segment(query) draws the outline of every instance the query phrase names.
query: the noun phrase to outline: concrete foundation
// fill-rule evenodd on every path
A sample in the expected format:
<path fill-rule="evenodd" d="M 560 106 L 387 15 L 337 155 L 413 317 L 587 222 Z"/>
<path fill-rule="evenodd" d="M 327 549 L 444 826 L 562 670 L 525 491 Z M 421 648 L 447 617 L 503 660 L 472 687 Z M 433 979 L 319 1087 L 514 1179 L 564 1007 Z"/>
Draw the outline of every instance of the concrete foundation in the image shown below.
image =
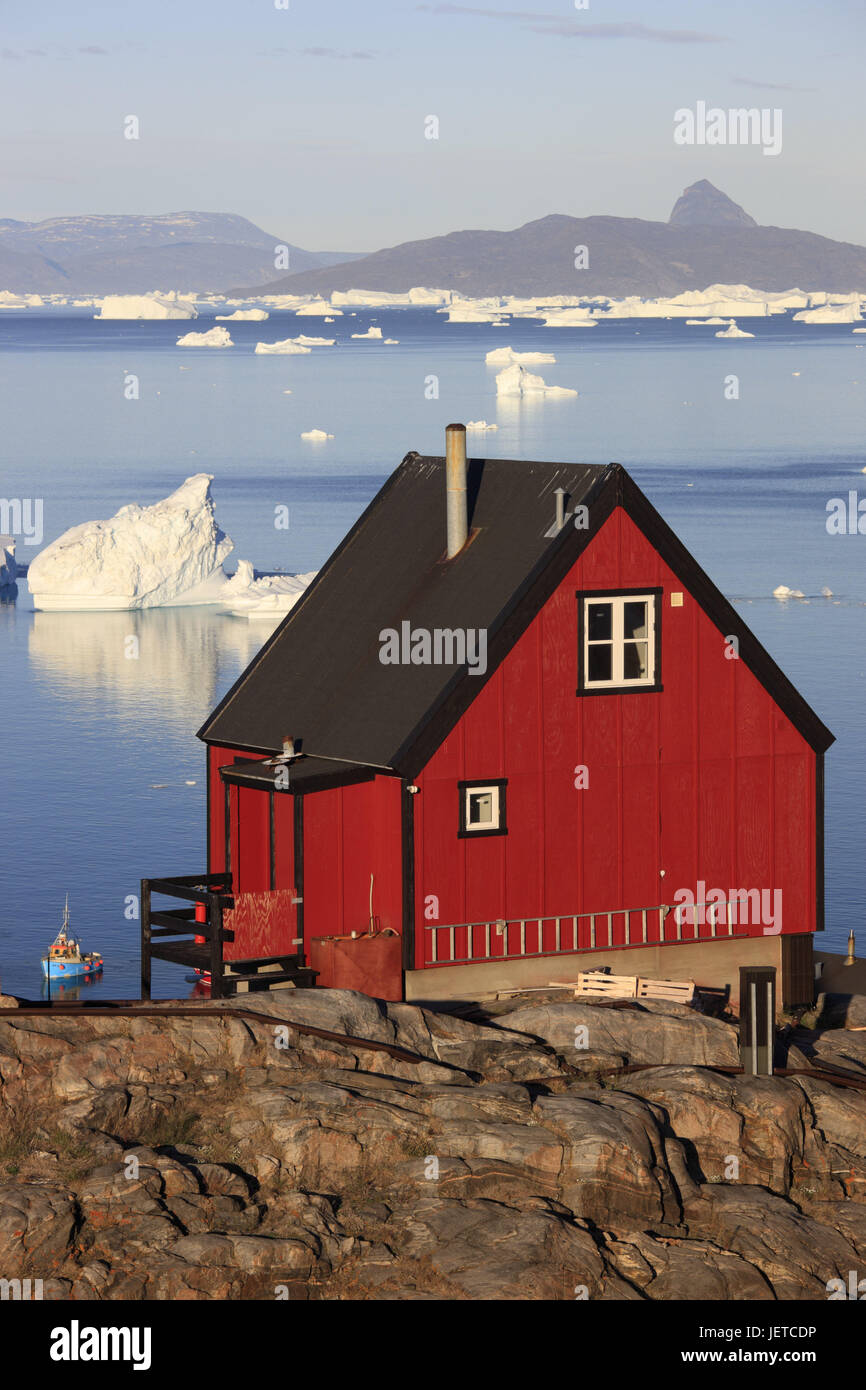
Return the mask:
<path fill-rule="evenodd" d="M 780 1008 L 788 1002 L 781 997 L 782 936 L 778 935 L 642 946 L 628 949 L 587 951 L 580 953 L 437 967 L 405 972 L 405 1000 L 416 1003 L 463 999 L 490 998 L 500 991 L 547 986 L 554 982 L 575 982 L 579 972 L 607 966 L 612 974 L 695 982 L 699 986 L 730 989 L 731 1003 L 738 1005 L 739 966 L 772 966 L 779 971 L 780 990 L 777 996 Z"/>

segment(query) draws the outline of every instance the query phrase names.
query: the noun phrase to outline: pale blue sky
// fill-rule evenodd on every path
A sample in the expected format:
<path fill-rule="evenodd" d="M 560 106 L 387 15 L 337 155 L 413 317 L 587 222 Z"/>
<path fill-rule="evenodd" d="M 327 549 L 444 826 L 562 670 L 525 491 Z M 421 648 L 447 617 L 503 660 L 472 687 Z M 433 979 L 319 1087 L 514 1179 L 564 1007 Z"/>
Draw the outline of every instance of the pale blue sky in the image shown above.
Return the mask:
<path fill-rule="evenodd" d="M 862 0 L 630 0 L 592 0 L 585 11 L 569 0 L 464 5 L 375 0 L 293 0 L 286 11 L 265 0 L 160 0 L 126 6 L 114 0 L 1 0 L 0 5 L 0 215 L 25 219 L 100 212 L 157 213 L 188 209 L 235 212 L 309 249 L 365 250 L 467 227 L 512 227 L 552 212 L 666 218 L 684 185 L 706 176 L 762 222 L 803 228 L 866 244 L 863 164 L 866 10 Z M 673 112 L 702 100 L 717 106 L 782 107 L 784 149 L 775 159 L 752 147 L 682 148 L 673 143 Z M 139 142 L 123 139 L 122 119 L 132 113 L 142 122 Z M 440 140 L 424 139 L 424 117 L 440 119 Z"/>

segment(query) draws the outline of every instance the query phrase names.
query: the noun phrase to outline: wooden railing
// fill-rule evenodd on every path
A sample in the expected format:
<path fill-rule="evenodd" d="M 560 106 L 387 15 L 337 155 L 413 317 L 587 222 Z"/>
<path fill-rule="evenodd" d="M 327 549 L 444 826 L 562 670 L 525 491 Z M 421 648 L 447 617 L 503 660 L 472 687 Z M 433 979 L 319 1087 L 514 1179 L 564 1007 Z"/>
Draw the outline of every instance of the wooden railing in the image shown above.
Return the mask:
<path fill-rule="evenodd" d="M 211 977 L 211 999 L 221 998 L 223 991 L 223 941 L 227 939 L 223 926 L 223 911 L 231 903 L 232 879 L 230 873 L 215 873 L 141 880 L 140 918 L 141 922 L 141 998 L 150 999 L 152 957 L 208 971 Z M 151 902 L 154 894 L 206 905 L 205 921 L 197 920 L 195 907 L 154 909 Z M 203 943 L 193 941 L 196 936 L 204 939 Z"/>
<path fill-rule="evenodd" d="M 723 903 L 672 904 L 577 914 L 450 924 L 426 923 L 426 928 L 431 934 L 430 965 L 468 963 L 576 953 L 601 949 L 616 950 L 630 947 L 745 935 L 734 931 L 736 909 L 742 900 L 735 897 Z M 703 925 L 709 926 L 709 932 L 702 935 L 699 929 Z M 692 928 L 692 935 L 683 935 L 684 926 Z M 579 924 L 589 924 L 582 931 Z"/>

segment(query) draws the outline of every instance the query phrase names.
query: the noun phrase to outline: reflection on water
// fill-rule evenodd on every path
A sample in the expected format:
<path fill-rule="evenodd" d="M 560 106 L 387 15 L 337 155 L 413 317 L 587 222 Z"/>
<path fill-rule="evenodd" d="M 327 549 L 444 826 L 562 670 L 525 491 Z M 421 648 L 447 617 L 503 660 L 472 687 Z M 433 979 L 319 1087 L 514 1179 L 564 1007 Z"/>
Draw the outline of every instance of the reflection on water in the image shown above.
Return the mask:
<path fill-rule="evenodd" d="M 185 731 L 192 733 L 193 710 L 209 711 L 218 701 L 225 687 L 225 672 L 244 669 L 269 635 L 269 629 L 228 615 L 217 609 L 192 607 L 115 612 L 34 612 L 30 631 L 29 652 L 33 667 L 64 700 L 80 698 L 90 704 L 98 693 L 121 720 L 155 719 L 160 723 L 182 721 Z"/>

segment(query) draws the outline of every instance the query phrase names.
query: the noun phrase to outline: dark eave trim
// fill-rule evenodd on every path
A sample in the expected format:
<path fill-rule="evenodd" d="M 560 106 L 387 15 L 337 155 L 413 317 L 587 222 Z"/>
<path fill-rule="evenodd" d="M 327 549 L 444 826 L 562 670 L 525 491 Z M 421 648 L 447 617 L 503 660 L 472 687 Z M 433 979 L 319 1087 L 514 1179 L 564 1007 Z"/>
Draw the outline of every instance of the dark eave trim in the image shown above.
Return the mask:
<path fill-rule="evenodd" d="M 368 768 L 359 768 L 348 771 L 324 772 L 313 777 L 307 777 L 293 784 L 290 770 L 288 788 L 277 788 L 246 769 L 261 766 L 261 759 L 243 763 L 239 763 L 220 768 L 219 773 L 224 783 L 248 788 L 268 794 L 280 794 L 301 795 L 374 780 L 377 772 Z"/>

